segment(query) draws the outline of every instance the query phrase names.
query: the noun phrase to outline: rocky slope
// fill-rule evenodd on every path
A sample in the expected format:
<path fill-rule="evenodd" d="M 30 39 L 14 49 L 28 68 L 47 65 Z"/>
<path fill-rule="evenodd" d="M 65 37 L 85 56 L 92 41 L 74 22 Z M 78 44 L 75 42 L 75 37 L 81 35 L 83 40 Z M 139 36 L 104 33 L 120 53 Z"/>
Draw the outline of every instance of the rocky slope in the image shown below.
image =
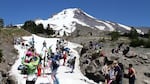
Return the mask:
<path fill-rule="evenodd" d="M 7 81 L 12 79 L 9 77 L 9 72 L 7 71 L 9 71 L 11 67 L 14 63 L 17 58 L 17 50 L 14 49 L 13 42 L 13 38 L 15 37 L 19 37 L 28 35 L 32 35 L 30 33 L 21 29 L 11 28 L 2 28 L 4 29 L 0 29 L 0 47 L 1 45 L 0 49 L 2 50 L 2 54 L 3 54 L 2 60 L 0 64 L 0 83 L 2 84 L 6 84 Z M 13 82 L 10 84 L 14 84 Z"/>
<path fill-rule="evenodd" d="M 105 42 L 98 42 L 101 44 L 102 48 L 102 49 L 105 53 L 105 57 L 106 55 L 110 61 L 111 60 L 118 59 L 119 62 L 123 63 L 125 71 L 124 74 L 127 74 L 128 64 L 131 63 L 132 63 L 136 71 L 136 83 L 134 84 L 150 84 L 150 80 L 149 82 L 150 76 L 150 57 L 150 49 L 146 48 L 142 48 L 140 47 L 134 48 L 130 47 L 130 50 L 127 56 L 137 56 L 132 58 L 128 57 L 124 57 L 126 56 L 122 55 L 122 51 L 121 51 L 118 53 L 112 54 L 111 51 L 114 48 L 118 47 L 118 44 L 122 42 L 129 43 L 124 41 L 119 40 L 115 42 L 112 42 L 108 40 L 105 40 Z M 80 62 L 81 72 L 86 76 L 91 79 L 92 79 L 96 82 L 103 81 L 104 79 L 103 75 L 102 75 L 101 71 L 103 64 L 103 57 L 100 57 L 99 54 L 95 54 L 96 52 L 96 50 L 90 49 L 89 48 L 89 41 L 95 42 L 100 41 L 101 38 L 99 37 L 88 36 L 84 36 L 82 37 L 84 38 L 80 37 L 69 39 L 72 41 L 77 43 L 81 43 L 85 45 L 85 49 L 89 49 L 86 52 L 87 53 L 82 54 L 80 58 Z M 128 84 L 128 80 L 127 78 L 123 78 L 123 82 L 124 84 Z M 127 46 L 129 44 L 124 44 L 124 46 Z"/>

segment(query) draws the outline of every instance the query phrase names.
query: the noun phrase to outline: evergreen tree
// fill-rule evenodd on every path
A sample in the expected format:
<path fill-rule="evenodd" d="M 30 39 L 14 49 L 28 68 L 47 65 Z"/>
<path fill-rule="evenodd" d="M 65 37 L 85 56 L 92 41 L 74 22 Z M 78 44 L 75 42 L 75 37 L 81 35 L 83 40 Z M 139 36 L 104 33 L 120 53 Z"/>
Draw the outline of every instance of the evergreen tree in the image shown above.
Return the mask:
<path fill-rule="evenodd" d="M 48 23 L 46 30 L 47 35 L 53 35 L 55 33 L 53 29 L 51 28 L 49 24 Z"/>
<path fill-rule="evenodd" d="M 137 39 L 138 38 L 138 34 L 135 28 L 133 27 L 131 27 L 131 29 L 129 33 L 129 38 L 132 39 Z"/>
<path fill-rule="evenodd" d="M 144 47 L 146 48 L 150 48 L 150 37 L 146 42 L 145 40 Z"/>
<path fill-rule="evenodd" d="M 110 33 L 111 37 L 111 40 L 114 41 L 119 40 L 117 39 L 121 36 L 120 35 L 118 31 L 114 31 Z"/>
<path fill-rule="evenodd" d="M 28 21 L 26 21 L 22 27 L 24 29 L 32 33 L 37 33 L 36 29 L 36 25 L 34 21 L 30 20 Z"/>
<path fill-rule="evenodd" d="M 44 33 L 44 29 L 43 24 L 38 24 L 36 27 L 37 34 L 38 33 Z"/>
<path fill-rule="evenodd" d="M 130 46 L 134 47 L 138 47 L 139 46 L 144 45 L 144 40 L 142 39 L 137 39 L 139 38 L 135 39 L 132 39 L 130 43 Z"/>

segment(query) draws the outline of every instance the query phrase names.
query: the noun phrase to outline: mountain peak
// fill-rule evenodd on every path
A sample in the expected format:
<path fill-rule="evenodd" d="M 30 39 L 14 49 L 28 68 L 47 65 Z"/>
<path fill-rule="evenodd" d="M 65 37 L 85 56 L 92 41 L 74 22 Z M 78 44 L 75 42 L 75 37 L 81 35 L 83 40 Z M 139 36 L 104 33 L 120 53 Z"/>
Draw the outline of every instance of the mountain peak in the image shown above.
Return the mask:
<path fill-rule="evenodd" d="M 67 8 L 69 9 L 65 9 L 58 13 L 52 16 L 54 17 L 51 18 L 61 17 L 59 16 L 63 17 L 66 16 L 69 17 L 67 16 L 72 17 L 76 14 L 74 13 L 81 13 L 83 11 L 81 9 L 77 8 Z"/>
<path fill-rule="evenodd" d="M 49 18 L 46 20 L 36 20 L 35 23 L 37 24 L 42 23 L 45 29 L 49 23 L 51 27 L 52 28 L 60 32 L 64 33 L 64 31 L 69 34 L 76 30 L 76 24 L 77 24 L 88 27 L 92 29 L 106 31 L 113 31 L 117 29 L 119 29 L 119 31 L 124 32 L 129 31 L 131 28 L 127 26 L 121 24 L 115 23 L 108 21 L 99 20 L 88 14 L 82 10 L 78 8 L 67 8 L 69 9 L 65 9 Z M 137 32 L 141 32 L 140 30 Z"/>

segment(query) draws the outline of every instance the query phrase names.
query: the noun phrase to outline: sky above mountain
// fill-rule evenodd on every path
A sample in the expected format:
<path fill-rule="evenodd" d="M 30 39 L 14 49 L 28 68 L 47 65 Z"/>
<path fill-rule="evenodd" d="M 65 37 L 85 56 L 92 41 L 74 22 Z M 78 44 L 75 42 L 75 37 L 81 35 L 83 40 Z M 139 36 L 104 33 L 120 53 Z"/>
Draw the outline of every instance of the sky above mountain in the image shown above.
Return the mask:
<path fill-rule="evenodd" d="M 150 10 L 149 12 L 150 4 L 150 0 L 1 0 L 0 3 L 0 18 L 3 18 L 4 20 L 5 25 L 14 24 L 19 24 L 23 23 L 28 20 L 33 20 L 38 18 L 45 19 L 46 19 L 50 17 L 54 14 L 58 13 L 64 9 L 71 8 L 79 8 L 90 15 L 100 20 L 106 20 L 120 23 L 125 25 L 132 26 L 150 26 Z"/>

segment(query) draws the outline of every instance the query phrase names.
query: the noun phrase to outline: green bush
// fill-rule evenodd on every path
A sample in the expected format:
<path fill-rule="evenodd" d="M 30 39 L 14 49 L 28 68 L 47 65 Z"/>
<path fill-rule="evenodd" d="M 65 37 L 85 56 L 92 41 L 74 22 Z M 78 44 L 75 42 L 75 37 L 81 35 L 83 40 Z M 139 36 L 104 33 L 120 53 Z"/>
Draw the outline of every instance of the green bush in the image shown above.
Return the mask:
<path fill-rule="evenodd" d="M 150 39 L 144 42 L 144 47 L 146 48 L 150 48 Z"/>
<path fill-rule="evenodd" d="M 144 40 L 140 39 L 132 39 L 130 43 L 130 46 L 134 47 L 138 47 L 139 46 L 144 45 L 145 41 L 144 43 Z"/>
<path fill-rule="evenodd" d="M 131 27 L 131 29 L 129 33 L 129 38 L 132 39 L 138 39 L 139 34 L 138 34 L 137 30 L 133 27 Z"/>
<path fill-rule="evenodd" d="M 118 40 L 118 39 L 120 36 L 119 32 L 115 31 L 114 31 L 110 33 L 111 37 L 111 40 L 114 41 Z"/>

